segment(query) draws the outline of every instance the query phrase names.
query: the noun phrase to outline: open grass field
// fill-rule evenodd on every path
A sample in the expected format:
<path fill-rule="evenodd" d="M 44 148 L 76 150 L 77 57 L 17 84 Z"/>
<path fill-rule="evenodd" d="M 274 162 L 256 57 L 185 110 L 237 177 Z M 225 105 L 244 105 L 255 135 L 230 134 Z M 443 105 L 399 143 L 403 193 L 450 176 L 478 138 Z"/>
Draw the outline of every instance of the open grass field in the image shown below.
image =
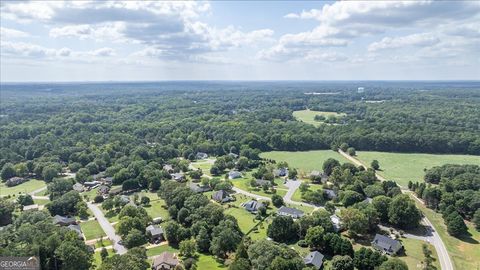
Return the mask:
<path fill-rule="evenodd" d="M 395 180 L 400 185 L 404 187 L 408 186 L 408 181 L 423 181 L 424 169 L 428 169 L 432 167 L 447 164 L 471 164 L 480 165 L 480 156 L 464 155 L 423 154 L 411 153 L 369 152 L 361 151 L 357 151 L 357 158 L 368 165 L 375 159 L 379 161 L 381 171 L 377 172 L 381 175 L 388 179 Z"/>
<path fill-rule="evenodd" d="M 150 201 L 150 206 L 143 206 L 144 208 L 147 212 L 152 218 L 162 217 L 163 220 L 167 220 L 169 217 L 168 211 L 164 206 L 166 205 L 164 200 L 158 198 Z"/>
<path fill-rule="evenodd" d="M 211 166 L 212 168 L 213 163 L 206 161 L 201 161 L 197 162 L 193 162 L 192 165 L 192 166 L 198 169 L 201 169 L 203 173 L 207 175 L 211 175 L 210 172 Z"/>
<path fill-rule="evenodd" d="M 427 208 L 422 204 L 415 200 L 418 207 L 429 220 L 433 224 L 434 228 L 439 234 L 442 239 L 453 262 L 455 269 L 479 269 L 480 265 L 480 232 L 476 231 L 473 225 L 467 221 L 468 231 L 471 235 L 470 237 L 456 238 L 448 234 L 448 233 L 441 214 Z"/>
<path fill-rule="evenodd" d="M 295 111 L 293 112 L 293 116 L 299 121 L 306 122 L 304 123 L 315 125 L 313 126 L 318 126 L 324 123 L 321 121 L 315 121 L 314 119 L 316 115 L 320 115 L 325 117 L 328 118 L 329 116 L 333 116 L 340 117 L 346 116 L 346 114 L 342 113 L 341 114 L 334 112 L 317 111 L 305 110 L 301 110 L 299 111 Z"/>
<path fill-rule="evenodd" d="M 399 256 L 398 258 L 404 261 L 408 266 L 409 270 L 423 269 L 422 261 L 424 260 L 424 254 L 423 256 L 422 246 L 425 242 L 421 240 L 414 239 L 402 238 L 401 240 L 403 245 L 405 249 L 405 256 Z M 432 256 L 434 259 L 434 266 L 440 269 L 440 266 L 438 260 L 438 256 L 434 247 L 430 244 L 428 244 L 429 248 L 432 252 Z"/>
<path fill-rule="evenodd" d="M 16 186 L 11 187 L 7 187 L 2 181 L 0 184 L 0 197 L 11 195 L 15 195 L 28 193 L 46 186 L 46 184 L 44 181 L 33 179 Z"/>
<path fill-rule="evenodd" d="M 273 193 L 268 192 L 264 192 L 262 188 L 260 187 L 253 187 L 249 184 L 252 178 L 239 178 L 237 179 L 231 180 L 234 186 L 241 189 L 249 192 L 255 194 L 268 197 L 272 197 Z M 277 194 L 283 197 L 287 192 L 287 188 L 282 185 L 280 186 L 281 185 L 277 186 L 276 194 Z"/>
<path fill-rule="evenodd" d="M 90 221 L 81 222 L 80 225 L 81 228 L 86 240 L 89 240 L 98 238 L 106 236 L 105 232 L 103 230 L 99 224 L 98 221 L 94 220 L 88 220 Z"/>
<path fill-rule="evenodd" d="M 307 175 L 313 170 L 317 170 L 322 171 L 323 162 L 329 158 L 333 158 L 338 160 L 342 163 L 347 162 L 347 160 L 337 152 L 330 150 L 316 150 L 314 151 L 300 151 L 296 152 L 286 151 L 279 151 L 265 152 L 260 154 L 261 158 L 272 159 L 277 161 L 285 161 L 291 166 L 300 170 L 299 175 L 302 176 L 302 174 Z"/>
<path fill-rule="evenodd" d="M 34 203 L 40 205 L 45 205 L 51 201 L 47 199 L 34 199 Z"/>

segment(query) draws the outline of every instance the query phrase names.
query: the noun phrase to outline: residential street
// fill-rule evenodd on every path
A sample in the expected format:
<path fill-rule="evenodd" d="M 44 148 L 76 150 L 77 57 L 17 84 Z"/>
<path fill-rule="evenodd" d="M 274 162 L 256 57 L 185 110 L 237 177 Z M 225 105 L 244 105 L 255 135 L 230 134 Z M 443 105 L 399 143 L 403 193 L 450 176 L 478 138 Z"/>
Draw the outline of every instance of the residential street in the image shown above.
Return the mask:
<path fill-rule="evenodd" d="M 127 250 L 123 245 L 119 244 L 121 237 L 115 233 L 115 229 L 105 217 L 103 213 L 99 208 L 98 206 L 89 202 L 88 201 L 87 205 L 97 219 L 97 220 L 109 239 L 114 243 L 113 246 L 117 254 L 123 254 L 127 252 Z"/>
<path fill-rule="evenodd" d="M 429 227 L 431 232 L 431 236 L 425 236 L 426 241 L 431 243 L 435 248 L 437 252 L 439 259 L 440 265 L 442 270 L 453 270 L 454 268 L 445 246 L 441 238 L 430 221 L 425 217 L 421 221 Z M 351 156 L 339 149 L 338 152 L 347 159 L 353 163 L 358 166 L 362 166 L 368 168 L 367 166 L 357 159 Z M 382 181 L 385 181 L 385 178 L 380 175 L 376 173 L 377 178 Z M 412 196 L 417 200 L 423 204 L 424 203 L 415 196 Z M 402 193 L 406 193 L 409 191 L 402 188 Z"/>
<path fill-rule="evenodd" d="M 292 197 L 295 192 L 300 186 L 302 182 L 303 181 L 295 180 L 288 180 L 285 185 L 286 186 L 288 187 L 288 190 L 286 194 L 283 198 L 285 203 L 299 205 L 307 206 L 312 207 L 316 210 L 320 208 L 325 208 L 320 206 L 315 206 L 315 205 L 303 202 L 300 202 L 291 200 Z"/>

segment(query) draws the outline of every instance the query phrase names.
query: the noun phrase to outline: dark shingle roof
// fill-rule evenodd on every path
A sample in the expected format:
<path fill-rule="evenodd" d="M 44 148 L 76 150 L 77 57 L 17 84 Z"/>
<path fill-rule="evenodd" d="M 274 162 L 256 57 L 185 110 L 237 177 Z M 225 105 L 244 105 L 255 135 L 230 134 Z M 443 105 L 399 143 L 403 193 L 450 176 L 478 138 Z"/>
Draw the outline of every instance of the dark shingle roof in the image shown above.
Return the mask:
<path fill-rule="evenodd" d="M 395 253 L 402 247 L 402 244 L 398 241 L 387 236 L 382 235 L 380 234 L 376 234 L 374 239 L 372 242 L 372 244 L 385 250 L 388 251 Z"/>

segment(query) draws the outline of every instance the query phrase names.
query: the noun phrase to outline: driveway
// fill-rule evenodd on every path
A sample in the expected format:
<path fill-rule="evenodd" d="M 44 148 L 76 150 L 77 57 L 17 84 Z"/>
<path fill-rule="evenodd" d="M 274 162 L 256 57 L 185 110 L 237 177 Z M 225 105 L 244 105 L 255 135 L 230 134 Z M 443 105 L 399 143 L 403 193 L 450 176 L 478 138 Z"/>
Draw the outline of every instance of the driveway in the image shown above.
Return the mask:
<path fill-rule="evenodd" d="M 303 202 L 294 201 L 291 199 L 296 190 L 299 188 L 302 183 L 302 181 L 298 180 L 286 180 L 288 181 L 284 184 L 289 188 L 287 192 L 283 198 L 285 203 L 311 207 L 315 209 L 316 210 L 320 208 L 324 208 L 325 207 L 318 206 L 311 204 Z"/>
<path fill-rule="evenodd" d="M 430 221 L 425 217 L 424 217 L 422 221 L 428 227 L 430 232 L 431 232 L 431 236 L 426 236 L 424 240 L 432 244 L 435 248 L 437 252 L 440 264 L 442 270 L 454 270 L 453 265 L 449 256 L 446 248 L 441 238 Z M 362 166 L 366 169 L 368 167 L 356 158 L 349 155 L 340 149 L 337 151 L 344 157 L 353 163 L 358 166 Z M 376 172 L 376 176 L 379 180 L 383 181 L 387 180 Z M 416 200 L 423 204 L 424 203 L 415 196 L 413 196 Z M 408 193 L 409 191 L 402 188 L 402 193 Z"/>
<path fill-rule="evenodd" d="M 101 227 L 107 235 L 107 236 L 113 243 L 114 250 L 115 250 L 117 254 L 123 254 L 127 252 L 127 250 L 123 245 L 119 244 L 121 237 L 115 233 L 115 229 L 114 228 L 105 217 L 103 213 L 99 208 L 98 206 L 89 202 L 88 201 L 87 205 L 97 219 Z"/>

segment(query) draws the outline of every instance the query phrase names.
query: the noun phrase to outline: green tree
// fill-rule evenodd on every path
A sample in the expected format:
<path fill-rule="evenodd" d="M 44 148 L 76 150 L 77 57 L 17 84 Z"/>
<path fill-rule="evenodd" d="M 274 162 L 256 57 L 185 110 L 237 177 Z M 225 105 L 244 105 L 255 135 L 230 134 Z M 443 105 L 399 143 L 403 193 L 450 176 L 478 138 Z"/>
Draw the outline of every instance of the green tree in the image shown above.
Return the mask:
<path fill-rule="evenodd" d="M 31 196 L 32 195 L 26 194 L 28 195 L 20 195 L 17 199 L 17 201 L 20 205 L 25 206 L 34 204 L 34 202 Z"/>
<path fill-rule="evenodd" d="M 140 201 L 142 205 L 148 206 L 150 203 L 150 198 L 146 196 L 142 196 Z"/>
<path fill-rule="evenodd" d="M 204 227 L 202 227 L 196 237 L 196 241 L 197 249 L 201 252 L 208 252 L 210 247 L 210 237 L 208 233 L 208 230 Z"/>
<path fill-rule="evenodd" d="M 373 160 L 371 163 L 371 168 L 375 170 L 379 170 L 380 166 L 378 160 Z"/>
<path fill-rule="evenodd" d="M 140 246 L 146 243 L 147 243 L 147 239 L 144 233 L 133 227 L 123 239 L 124 244 L 127 248 L 131 248 Z"/>
<path fill-rule="evenodd" d="M 458 237 L 459 236 L 466 234 L 468 231 L 468 229 L 463 219 L 458 213 L 457 211 L 453 211 L 446 219 L 447 231 L 450 235 Z"/>
<path fill-rule="evenodd" d="M 179 245 L 180 255 L 186 258 L 190 258 L 195 257 L 196 251 L 196 244 L 194 239 L 187 239 L 189 240 L 185 240 L 181 241 Z"/>
<path fill-rule="evenodd" d="M 353 156 L 357 155 L 356 154 L 356 152 L 355 148 L 351 147 L 350 146 L 347 150 L 348 155 Z"/>
<path fill-rule="evenodd" d="M 62 269 L 70 270 L 85 269 L 89 269 L 92 263 L 93 259 L 92 253 L 88 249 L 86 245 L 82 245 L 77 243 L 78 239 L 76 233 L 71 233 L 73 234 L 67 235 L 67 239 L 64 239 L 60 245 L 55 251 L 56 257 L 62 261 Z"/>
<path fill-rule="evenodd" d="M 394 197 L 391 202 L 389 208 L 388 217 L 389 215 L 389 222 L 402 228 L 413 228 L 418 226 L 420 221 L 422 217 L 421 213 L 416 206 L 414 202 L 407 194 L 401 194 Z"/>
<path fill-rule="evenodd" d="M 354 265 L 356 269 L 361 270 L 373 270 L 379 267 L 383 262 L 387 260 L 387 257 L 378 252 L 368 248 L 363 247 L 354 252 Z"/>
<path fill-rule="evenodd" d="M 374 198 L 373 197 L 372 204 L 376 209 L 380 219 L 383 222 L 388 222 L 388 216 L 390 204 L 392 200 L 391 198 L 386 196 L 381 195 Z"/>
<path fill-rule="evenodd" d="M 474 216 L 472 221 L 473 221 L 474 224 L 477 231 L 480 231 L 480 209 L 477 209 L 475 212 Z"/>
<path fill-rule="evenodd" d="M 342 221 L 345 227 L 348 229 L 350 234 L 354 236 L 359 234 L 363 234 L 367 231 L 368 227 L 368 220 L 364 213 L 363 214 L 360 210 L 353 208 L 345 208 L 347 209 L 342 209 L 341 214 Z"/>
<path fill-rule="evenodd" d="M 401 260 L 397 258 L 391 258 L 386 261 L 382 263 L 378 269 L 381 270 L 408 270 L 408 267 L 406 263 Z"/>
<path fill-rule="evenodd" d="M 251 266 L 249 260 L 244 258 L 241 258 L 237 259 L 229 266 L 229 270 L 251 270 Z"/>
<path fill-rule="evenodd" d="M 47 182 L 50 182 L 53 178 L 57 176 L 59 172 L 56 167 L 52 166 L 49 165 L 49 166 L 44 167 L 42 171 L 42 175 L 43 179 Z"/>
<path fill-rule="evenodd" d="M 107 250 L 104 246 L 101 250 L 100 254 L 102 262 L 103 261 L 109 256 L 107 255 L 109 255 Z"/>
<path fill-rule="evenodd" d="M 211 244 L 210 248 L 210 252 L 216 256 L 220 258 L 226 258 L 227 254 L 236 250 L 238 245 L 242 239 L 242 234 L 240 229 L 237 224 L 235 219 L 229 219 L 223 220 L 217 226 L 213 228 Z"/>
<path fill-rule="evenodd" d="M 277 194 L 273 194 L 271 200 L 272 198 L 272 203 L 275 207 L 279 208 L 280 207 L 285 204 L 284 203 L 283 198 L 279 195 Z"/>
<path fill-rule="evenodd" d="M 12 163 L 5 163 L 2 168 L 2 170 L 0 174 L 1 178 L 5 181 L 15 176 L 16 174 L 15 169 Z"/>
<path fill-rule="evenodd" d="M 333 257 L 331 263 L 331 269 L 334 270 L 352 270 L 354 269 L 354 265 L 353 260 L 350 256 L 347 255 L 343 256 L 337 255 Z"/>
<path fill-rule="evenodd" d="M 90 180 L 90 173 L 88 169 L 84 168 L 80 168 L 77 172 L 75 176 L 75 180 L 79 183 L 83 183 Z"/>
<path fill-rule="evenodd" d="M 138 248 L 133 248 L 128 250 L 126 254 L 120 255 L 117 254 L 107 258 L 103 261 L 100 267 L 100 270 L 116 270 L 120 269 L 137 270 L 146 270 L 150 267 L 147 261 L 147 257 L 145 248 L 140 248 L 136 247 Z"/>
<path fill-rule="evenodd" d="M 12 214 L 15 209 L 15 204 L 8 199 L 6 198 L 1 198 L 0 196 L 0 225 L 2 226 L 10 224 L 12 221 Z"/>
<path fill-rule="evenodd" d="M 267 235 L 275 241 L 280 242 L 288 242 L 293 240 L 297 238 L 297 227 L 292 218 L 288 216 L 276 216 L 268 227 L 267 230 Z"/>
<path fill-rule="evenodd" d="M 323 227 L 319 226 L 315 226 L 308 229 L 305 237 L 305 240 L 311 248 L 318 249 L 322 249 L 324 245 L 324 231 Z"/>
<path fill-rule="evenodd" d="M 323 170 L 325 174 L 330 175 L 335 167 L 339 167 L 340 166 L 340 162 L 337 160 L 332 158 L 328 158 L 323 164 Z"/>

